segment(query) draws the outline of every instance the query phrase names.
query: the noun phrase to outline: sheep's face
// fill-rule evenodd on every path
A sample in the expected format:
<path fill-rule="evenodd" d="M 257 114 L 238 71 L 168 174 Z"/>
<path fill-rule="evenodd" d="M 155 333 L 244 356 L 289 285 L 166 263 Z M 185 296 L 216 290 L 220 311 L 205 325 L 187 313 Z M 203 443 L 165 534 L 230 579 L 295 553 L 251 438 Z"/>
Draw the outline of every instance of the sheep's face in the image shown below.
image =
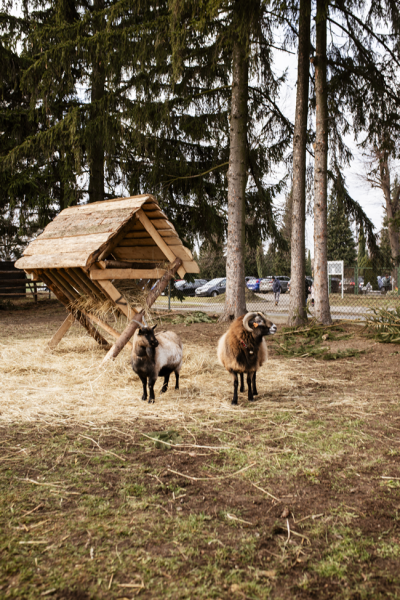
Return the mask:
<path fill-rule="evenodd" d="M 138 331 L 138 336 L 140 336 L 142 345 L 154 348 L 158 347 L 159 343 L 154 333 L 154 329 L 156 328 L 156 324 L 153 328 L 140 328 Z"/>
<path fill-rule="evenodd" d="M 269 335 L 271 335 L 275 333 L 277 329 L 276 325 L 270 321 L 263 315 L 259 313 L 254 313 L 256 314 L 249 319 L 247 324 L 252 333 L 252 334 L 255 339 Z"/>

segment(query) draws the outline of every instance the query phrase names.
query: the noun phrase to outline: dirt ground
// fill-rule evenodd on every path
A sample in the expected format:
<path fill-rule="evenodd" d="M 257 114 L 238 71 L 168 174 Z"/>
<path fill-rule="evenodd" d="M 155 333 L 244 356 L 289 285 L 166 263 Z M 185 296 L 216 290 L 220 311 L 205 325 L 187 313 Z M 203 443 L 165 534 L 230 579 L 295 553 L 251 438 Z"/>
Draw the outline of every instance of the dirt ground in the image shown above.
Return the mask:
<path fill-rule="evenodd" d="M 230 407 L 232 389 L 229 375 L 215 363 L 216 342 L 227 326 L 219 323 L 159 324 L 159 328 L 174 329 L 189 348 L 187 373 L 182 369 L 181 397 L 171 388 L 163 398 L 157 386 L 155 406 L 132 398 L 132 389 L 139 390 L 139 384 L 128 371 L 128 355 L 114 373 L 107 372 L 113 409 L 97 408 L 108 381 L 100 379 L 99 389 L 74 381 L 72 371 L 74 345 L 89 376 L 105 354 L 75 327 L 53 355 L 38 354 L 43 370 L 38 369 L 33 354 L 40 352 L 66 316 L 58 303 L 42 301 L 37 307 L 21 305 L 19 310 L 0 311 L 0 380 L 0 530 L 0 598 L 80 600 L 126 598 L 217 599 L 400 598 L 400 440 L 399 345 L 375 343 L 358 324 L 341 324 L 347 339 L 325 339 L 331 353 L 351 349 L 364 352 L 344 359 L 327 361 L 309 357 L 285 358 L 275 352 L 280 338 L 269 342 L 269 362 L 260 373 L 258 402 L 248 404 L 245 393 L 240 394 L 238 408 Z M 78 411 L 80 396 L 88 395 L 92 413 Z M 52 392 L 56 409 L 34 409 L 41 396 L 49 406 Z M 69 404 L 53 381 L 57 379 L 70 397 Z M 129 379 L 130 392 L 126 396 L 119 379 Z M 202 358 L 196 374 L 195 352 Z"/>

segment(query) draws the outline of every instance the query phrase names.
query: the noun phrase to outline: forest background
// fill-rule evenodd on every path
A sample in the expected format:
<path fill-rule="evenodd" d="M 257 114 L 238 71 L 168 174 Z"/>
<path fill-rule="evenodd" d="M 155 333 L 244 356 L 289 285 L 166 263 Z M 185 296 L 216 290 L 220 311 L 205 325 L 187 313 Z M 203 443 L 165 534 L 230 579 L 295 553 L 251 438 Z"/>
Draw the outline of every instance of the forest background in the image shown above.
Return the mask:
<path fill-rule="evenodd" d="M 257 0 L 158 0 L 51 0 L 47 2 L 27 0 L 21 3 L 5 2 L 1 12 L 0 209 L 0 259 L 16 259 L 27 245 L 62 209 L 74 204 L 148 192 L 153 193 L 187 245 L 196 251 L 203 278 L 227 275 L 237 297 L 227 313 L 241 312 L 244 298 L 242 275 L 291 274 L 295 261 L 310 275 L 312 248 L 305 249 L 305 232 L 294 234 L 293 182 L 298 182 L 294 169 L 298 101 L 293 112 L 297 90 L 290 86 L 291 72 L 281 67 L 306 55 L 306 121 L 301 140 L 306 152 L 303 210 L 311 217 L 315 210 L 316 175 L 323 171 L 325 212 L 325 259 L 373 266 L 375 272 L 398 265 L 400 224 L 398 164 L 399 150 L 400 17 L 397 3 L 391 0 L 338 2 L 325 1 L 280 2 Z M 365 198 L 351 197 L 344 176 L 349 172 L 355 151 L 365 156 L 364 180 L 380 192 L 385 209 L 383 223 L 372 222 L 365 211 Z M 316 74 L 323 63 L 325 76 L 325 155 L 328 167 L 313 169 L 318 143 Z M 318 60 L 318 29 L 325 32 L 324 60 Z M 309 21 L 306 44 L 301 45 L 301 18 Z M 228 245 L 237 236 L 240 255 L 232 258 Z M 293 238 L 302 242 L 293 249 Z"/>

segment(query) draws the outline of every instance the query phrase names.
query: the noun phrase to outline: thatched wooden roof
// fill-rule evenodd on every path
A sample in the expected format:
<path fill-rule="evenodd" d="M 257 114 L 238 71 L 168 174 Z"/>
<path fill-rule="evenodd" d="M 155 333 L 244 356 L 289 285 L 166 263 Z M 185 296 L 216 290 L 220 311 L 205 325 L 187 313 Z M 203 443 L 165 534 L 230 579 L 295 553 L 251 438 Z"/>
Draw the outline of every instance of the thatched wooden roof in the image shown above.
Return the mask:
<path fill-rule="evenodd" d="M 16 262 L 16 266 L 29 272 L 39 269 L 89 268 L 97 261 L 110 258 L 121 261 L 132 261 L 142 263 L 144 267 L 149 263 L 173 262 L 174 258 L 179 258 L 184 262 L 179 272 L 181 276 L 185 273 L 198 273 L 199 269 L 189 249 L 184 247 L 174 227 L 161 210 L 155 198 L 150 195 L 142 195 L 99 202 L 80 206 L 73 206 L 62 211 L 26 249 L 22 258 Z"/>

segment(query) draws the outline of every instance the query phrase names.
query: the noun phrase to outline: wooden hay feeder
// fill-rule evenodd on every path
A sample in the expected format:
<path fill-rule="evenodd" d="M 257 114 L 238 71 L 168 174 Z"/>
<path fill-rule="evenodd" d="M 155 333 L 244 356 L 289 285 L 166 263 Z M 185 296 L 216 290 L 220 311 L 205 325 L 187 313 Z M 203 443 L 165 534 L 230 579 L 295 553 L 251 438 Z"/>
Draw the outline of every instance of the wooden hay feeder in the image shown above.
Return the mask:
<path fill-rule="evenodd" d="M 79 321 L 91 336 L 101 345 L 109 348 L 109 344 L 95 328 L 93 323 L 117 339 L 105 358 L 114 358 L 129 341 L 143 316 L 145 309 L 141 306 L 131 306 L 127 299 L 112 283 L 116 280 L 158 279 L 157 283 L 145 299 L 148 309 L 166 287 L 169 281 L 177 273 L 182 277 L 187 273 L 198 273 L 199 269 L 189 249 L 184 247 L 174 227 L 161 210 L 153 196 L 141 195 L 99 202 L 80 206 L 73 206 L 62 211 L 26 249 L 22 258 L 15 263 L 17 267 L 33 275 L 34 280 L 44 282 L 70 313 L 49 343 L 51 349 L 56 346 L 75 320 Z M 128 327 L 120 334 L 88 309 L 82 310 L 73 309 L 81 299 L 92 299 L 93 305 L 110 301 L 128 320 Z"/>

